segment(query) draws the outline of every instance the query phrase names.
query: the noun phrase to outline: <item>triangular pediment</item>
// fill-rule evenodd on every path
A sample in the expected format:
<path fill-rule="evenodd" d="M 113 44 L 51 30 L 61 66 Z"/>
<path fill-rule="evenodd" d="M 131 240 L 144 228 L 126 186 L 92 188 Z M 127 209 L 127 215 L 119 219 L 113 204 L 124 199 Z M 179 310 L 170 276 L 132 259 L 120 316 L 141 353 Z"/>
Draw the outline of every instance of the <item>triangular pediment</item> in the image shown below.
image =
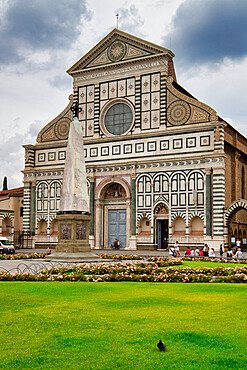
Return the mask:
<path fill-rule="evenodd" d="M 140 58 L 146 58 L 158 55 L 169 55 L 170 59 L 174 54 L 170 50 L 141 39 L 117 29 L 114 29 L 103 39 L 67 71 L 70 74 L 78 73 L 79 71 L 83 71 L 121 63 L 123 63 Z"/>

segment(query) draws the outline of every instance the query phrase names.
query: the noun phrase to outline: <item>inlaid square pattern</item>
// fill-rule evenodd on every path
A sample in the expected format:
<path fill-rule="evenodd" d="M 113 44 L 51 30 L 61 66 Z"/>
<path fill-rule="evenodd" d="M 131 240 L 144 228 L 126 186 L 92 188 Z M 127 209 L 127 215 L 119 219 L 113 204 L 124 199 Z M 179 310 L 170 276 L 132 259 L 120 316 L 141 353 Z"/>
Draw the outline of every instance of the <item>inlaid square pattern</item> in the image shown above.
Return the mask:
<path fill-rule="evenodd" d="M 104 156 L 109 155 L 109 147 L 102 147 L 101 150 L 101 155 Z"/>
<path fill-rule="evenodd" d="M 115 155 L 120 154 L 120 145 L 116 145 L 118 146 L 113 146 L 112 149 L 112 154 Z"/>
<path fill-rule="evenodd" d="M 169 140 L 163 140 L 161 141 L 160 142 L 160 150 L 169 150 Z"/>
<path fill-rule="evenodd" d="M 51 152 L 49 153 L 48 154 L 48 161 L 54 161 L 56 158 L 56 153 L 55 152 Z"/>
<path fill-rule="evenodd" d="M 196 145 L 196 138 L 194 137 L 190 138 L 186 138 L 186 147 L 188 148 L 195 147 Z"/>
<path fill-rule="evenodd" d="M 144 144 L 143 143 L 139 143 L 135 145 L 135 151 L 138 152 L 144 152 Z"/>
<path fill-rule="evenodd" d="M 173 142 L 173 149 L 182 149 L 182 139 L 174 139 Z"/>
<path fill-rule="evenodd" d="M 45 160 L 45 153 L 40 153 L 38 156 L 38 161 L 40 162 L 44 162 Z"/>
<path fill-rule="evenodd" d="M 210 146 L 210 136 L 201 136 L 200 139 L 200 145 L 203 146 Z"/>
<path fill-rule="evenodd" d="M 155 151 L 156 149 L 156 142 L 148 142 L 147 146 L 147 150 L 150 151 Z"/>
<path fill-rule="evenodd" d="M 128 144 L 124 145 L 124 154 L 132 153 L 132 145 L 131 144 Z"/>
<path fill-rule="evenodd" d="M 64 151 L 59 151 L 58 154 L 58 159 L 61 160 L 65 160 L 66 156 L 66 152 Z"/>
<path fill-rule="evenodd" d="M 95 157 L 98 156 L 98 148 L 91 148 L 90 151 L 90 155 L 91 157 Z"/>

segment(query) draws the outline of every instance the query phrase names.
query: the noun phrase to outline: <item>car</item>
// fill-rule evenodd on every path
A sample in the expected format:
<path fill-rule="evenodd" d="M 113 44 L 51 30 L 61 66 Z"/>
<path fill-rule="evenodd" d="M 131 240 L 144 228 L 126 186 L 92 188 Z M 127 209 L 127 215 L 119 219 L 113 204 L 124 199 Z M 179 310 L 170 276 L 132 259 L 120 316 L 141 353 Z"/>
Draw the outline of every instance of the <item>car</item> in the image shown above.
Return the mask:
<path fill-rule="evenodd" d="M 0 237 L 0 254 L 13 254 L 15 253 L 15 249 L 13 244 L 5 237 Z"/>

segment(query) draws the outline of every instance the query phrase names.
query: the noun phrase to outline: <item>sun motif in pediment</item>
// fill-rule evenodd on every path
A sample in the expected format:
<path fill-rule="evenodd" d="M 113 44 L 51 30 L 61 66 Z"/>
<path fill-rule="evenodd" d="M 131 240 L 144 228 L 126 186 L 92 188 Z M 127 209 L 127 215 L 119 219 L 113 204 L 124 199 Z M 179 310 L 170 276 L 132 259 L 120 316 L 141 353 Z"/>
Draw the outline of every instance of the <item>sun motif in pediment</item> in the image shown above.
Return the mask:
<path fill-rule="evenodd" d="M 126 51 L 126 47 L 124 43 L 119 41 L 116 41 L 109 47 L 108 52 L 108 56 L 111 61 L 116 62 L 121 60 L 124 56 Z"/>

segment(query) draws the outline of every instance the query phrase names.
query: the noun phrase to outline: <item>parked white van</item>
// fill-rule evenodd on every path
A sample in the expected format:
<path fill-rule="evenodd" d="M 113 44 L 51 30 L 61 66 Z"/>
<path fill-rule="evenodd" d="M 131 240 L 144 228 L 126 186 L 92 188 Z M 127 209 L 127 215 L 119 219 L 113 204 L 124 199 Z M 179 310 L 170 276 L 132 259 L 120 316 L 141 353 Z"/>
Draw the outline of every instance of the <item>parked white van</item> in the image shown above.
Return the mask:
<path fill-rule="evenodd" d="M 15 250 L 14 246 L 6 237 L 0 236 L 0 254 L 11 254 L 15 253 Z"/>

